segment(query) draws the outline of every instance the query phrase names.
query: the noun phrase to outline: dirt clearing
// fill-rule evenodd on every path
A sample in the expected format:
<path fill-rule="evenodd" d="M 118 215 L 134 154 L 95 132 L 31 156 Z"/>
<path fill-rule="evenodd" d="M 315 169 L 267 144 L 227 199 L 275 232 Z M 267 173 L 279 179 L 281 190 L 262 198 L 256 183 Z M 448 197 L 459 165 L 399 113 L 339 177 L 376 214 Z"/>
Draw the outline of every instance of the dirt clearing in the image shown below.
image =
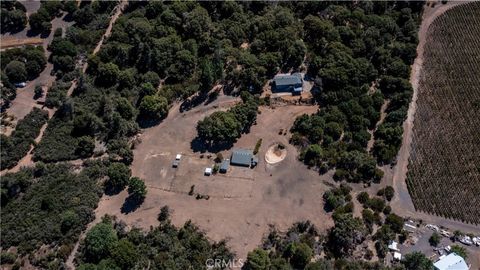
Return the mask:
<path fill-rule="evenodd" d="M 261 159 L 256 168 L 231 167 L 227 173 L 208 176 L 203 174 L 205 168 L 213 166 L 215 153 L 193 153 L 189 145 L 197 133 L 195 129 L 197 121 L 217 110 L 225 110 L 240 100 L 227 96 L 220 96 L 216 101 L 184 113 L 178 113 L 178 105 L 172 109 L 170 115 L 158 126 L 145 130 L 141 137 L 142 142 L 134 151 L 135 156 L 132 166 L 132 174 L 145 179 L 148 189 L 147 197 L 139 209 L 129 213 L 122 213 L 121 207 L 127 196 L 126 191 L 114 196 L 104 196 L 97 210 L 97 217 L 106 214 L 116 215 L 120 219 L 126 221 L 128 225 L 141 227 L 147 229 L 158 224 L 157 216 L 162 206 L 167 205 L 173 210 L 172 220 L 175 225 L 181 225 L 190 219 L 205 231 L 210 239 L 217 241 L 225 239 L 238 257 L 245 258 L 248 252 L 260 244 L 264 235 L 269 231 L 269 226 L 273 225 L 282 230 L 289 228 L 294 222 L 310 219 L 322 231 L 333 225 L 331 217 L 322 210 L 322 194 L 328 187 L 322 181 L 332 179 L 329 175 L 320 176 L 314 171 L 306 169 L 304 165 L 297 160 L 297 150 L 287 142 L 290 135 L 287 131 L 297 116 L 306 113 L 310 114 L 317 111 L 317 106 L 287 106 L 272 108 L 261 107 L 256 126 L 252 126 L 250 133 L 242 136 L 233 148 L 242 148 L 253 149 L 258 139 L 262 138 L 265 146 L 260 148 L 258 156 L 263 157 L 266 153 L 268 146 L 281 143 L 289 153 L 285 159 L 271 166 Z M 179 168 L 173 168 L 172 163 L 177 153 L 183 153 Z M 224 157 L 229 158 L 232 151 L 221 151 Z"/>

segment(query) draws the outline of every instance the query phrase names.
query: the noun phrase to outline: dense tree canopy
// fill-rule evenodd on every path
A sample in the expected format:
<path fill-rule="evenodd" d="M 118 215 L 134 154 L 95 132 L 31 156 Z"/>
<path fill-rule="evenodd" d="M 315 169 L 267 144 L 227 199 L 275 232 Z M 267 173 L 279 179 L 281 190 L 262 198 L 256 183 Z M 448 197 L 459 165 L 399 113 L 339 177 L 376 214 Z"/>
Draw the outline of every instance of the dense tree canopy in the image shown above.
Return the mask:
<path fill-rule="evenodd" d="M 209 116 L 198 122 L 197 127 L 198 137 L 208 143 L 228 143 L 233 142 L 240 137 L 242 133 L 247 132 L 256 119 L 258 103 L 258 100 L 246 92 L 242 92 L 242 97 L 243 103 L 238 104 L 227 111 L 218 111 L 213 113 Z"/>
<path fill-rule="evenodd" d="M 3 34 L 7 32 L 18 32 L 24 29 L 27 23 L 26 8 L 18 1 L 1 1 L 1 9 L 0 13 L 1 21 L 1 33 Z"/>
<path fill-rule="evenodd" d="M 233 258 L 233 254 L 228 250 L 224 242 L 210 243 L 202 232 L 189 221 L 179 228 L 174 227 L 169 221 L 147 232 L 134 228 L 128 231 L 124 230 L 124 223 L 118 222 L 109 217 L 104 217 L 102 222 L 96 225 L 88 232 L 84 242 L 84 248 L 80 248 L 79 264 L 78 269 L 119 269 L 123 270 L 148 268 L 153 269 L 204 269 L 206 259 L 228 260 Z"/>
<path fill-rule="evenodd" d="M 45 245 L 51 249 L 53 255 L 45 259 L 48 263 L 64 259 L 62 254 L 71 250 L 81 232 L 94 217 L 94 211 L 102 191 L 97 184 L 97 179 L 95 175 L 102 164 L 87 164 L 81 173 L 72 173 L 67 165 L 63 164 L 53 165 L 45 165 L 38 162 L 35 167 L 23 169 L 17 173 L 7 174 L 1 178 L 2 200 L 2 213 L 1 226 L 2 230 L 1 247 L 7 249 L 12 246 L 18 247 L 18 253 L 24 255 L 37 250 L 40 246 Z"/>

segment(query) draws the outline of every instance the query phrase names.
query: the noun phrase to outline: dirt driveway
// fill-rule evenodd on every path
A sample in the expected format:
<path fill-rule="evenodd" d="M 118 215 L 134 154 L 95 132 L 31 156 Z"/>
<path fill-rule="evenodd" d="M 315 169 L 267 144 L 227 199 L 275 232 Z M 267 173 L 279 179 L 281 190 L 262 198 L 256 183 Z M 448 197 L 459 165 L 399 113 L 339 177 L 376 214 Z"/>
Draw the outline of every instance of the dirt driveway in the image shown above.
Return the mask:
<path fill-rule="evenodd" d="M 181 225 L 188 220 L 192 220 L 205 232 L 209 238 L 216 241 L 227 239 L 229 245 L 240 258 L 246 258 L 247 252 L 258 246 L 272 224 L 282 230 L 289 228 L 294 222 L 308 219 L 315 223 L 321 231 L 334 225 L 330 217 L 323 210 L 322 196 L 327 187 L 323 181 L 331 181 L 331 175 L 319 176 L 316 172 L 307 169 L 297 159 L 297 150 L 287 142 L 291 134 L 279 134 L 280 129 L 288 130 L 297 116 L 304 113 L 315 113 L 317 106 L 286 106 L 273 109 L 262 107 L 257 119 L 257 124 L 235 144 L 233 148 L 246 148 L 253 149 L 258 139 L 262 137 L 263 143 L 258 155 L 260 162 L 255 169 L 234 167 L 225 175 L 203 176 L 204 167 L 212 165 L 215 154 L 208 158 L 209 153 L 194 153 L 189 146 L 196 134 L 195 127 L 197 121 L 217 110 L 224 110 L 238 102 L 238 98 L 220 96 L 218 100 L 206 106 L 202 105 L 185 113 L 178 113 L 178 105 L 172 109 L 170 115 L 159 125 L 144 131 L 141 137 L 142 142 L 134 151 L 135 156 L 132 166 L 133 175 L 145 179 L 148 189 L 147 198 L 140 208 L 128 214 L 121 213 L 121 207 L 127 196 L 126 191 L 114 196 L 105 196 L 101 199 L 96 215 L 113 214 L 128 224 L 148 229 L 157 224 L 157 216 L 161 207 L 167 204 L 173 211 L 172 220 L 174 224 Z M 278 164 L 268 165 L 264 160 L 265 152 L 272 143 L 283 143 L 288 151 L 287 157 Z M 195 185 L 195 193 L 211 196 L 208 200 L 188 195 L 191 185 Z M 177 152 L 183 154 L 179 168 L 174 169 L 171 164 Z M 223 157 L 230 157 L 230 151 L 223 151 Z"/>

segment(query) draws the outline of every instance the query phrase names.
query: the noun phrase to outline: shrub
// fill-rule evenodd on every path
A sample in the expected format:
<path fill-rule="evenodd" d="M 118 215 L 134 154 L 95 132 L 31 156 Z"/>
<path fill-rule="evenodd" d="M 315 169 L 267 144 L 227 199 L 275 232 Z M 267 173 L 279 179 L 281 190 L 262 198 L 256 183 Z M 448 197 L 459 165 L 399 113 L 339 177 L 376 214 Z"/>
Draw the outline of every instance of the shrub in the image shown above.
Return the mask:
<path fill-rule="evenodd" d="M 257 142 L 254 149 L 253 154 L 256 155 L 258 153 L 262 143 L 262 139 L 260 138 Z"/>
<path fill-rule="evenodd" d="M 26 155 L 30 149 L 32 143 L 34 143 L 34 139 L 39 135 L 41 127 L 45 124 L 48 119 L 48 112 L 34 107 L 33 110 L 22 119 L 19 121 L 15 130 L 10 137 L 4 136 L 2 133 L 1 138 L 2 145 L 1 150 L 2 169 L 14 167 L 18 162 L 18 161 Z"/>

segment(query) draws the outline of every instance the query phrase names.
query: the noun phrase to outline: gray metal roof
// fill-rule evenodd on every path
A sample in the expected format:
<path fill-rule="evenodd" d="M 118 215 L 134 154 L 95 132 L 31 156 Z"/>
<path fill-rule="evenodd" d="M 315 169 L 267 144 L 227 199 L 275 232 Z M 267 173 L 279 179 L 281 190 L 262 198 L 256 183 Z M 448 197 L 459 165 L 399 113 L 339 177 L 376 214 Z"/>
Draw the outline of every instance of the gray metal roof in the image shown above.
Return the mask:
<path fill-rule="evenodd" d="M 252 161 L 253 153 L 251 150 L 242 149 L 238 149 L 233 151 L 231 159 L 231 164 L 247 166 L 250 166 Z"/>
<path fill-rule="evenodd" d="M 274 82 L 276 86 L 291 85 L 302 84 L 301 74 L 295 73 L 297 74 L 287 75 L 278 75 L 274 77 Z"/>
<path fill-rule="evenodd" d="M 227 159 L 226 159 L 224 160 L 223 160 L 220 166 L 220 171 L 227 171 L 229 167 L 229 162 L 231 162 Z"/>

